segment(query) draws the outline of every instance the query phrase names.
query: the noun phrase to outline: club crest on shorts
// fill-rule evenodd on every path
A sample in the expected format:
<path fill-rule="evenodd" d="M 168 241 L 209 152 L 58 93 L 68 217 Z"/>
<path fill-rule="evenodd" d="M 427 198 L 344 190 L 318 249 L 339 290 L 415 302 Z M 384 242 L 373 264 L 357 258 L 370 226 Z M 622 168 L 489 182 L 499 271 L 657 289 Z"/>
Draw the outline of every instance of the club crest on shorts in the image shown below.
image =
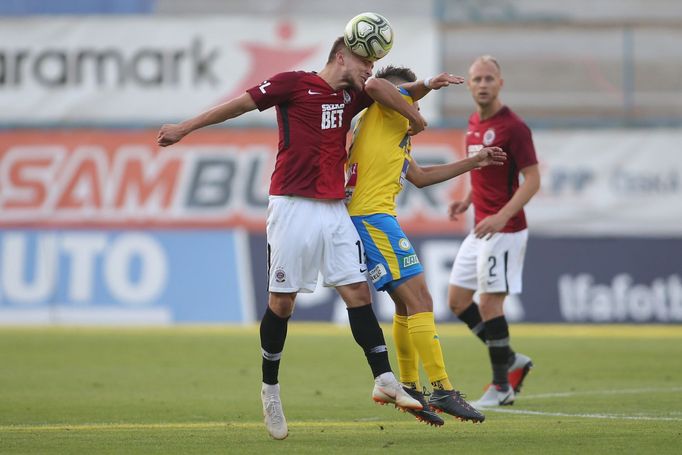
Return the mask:
<path fill-rule="evenodd" d="M 401 238 L 398 243 L 400 248 L 405 251 L 409 250 L 411 246 L 409 240 L 406 238 Z"/>
<path fill-rule="evenodd" d="M 278 283 L 282 283 L 286 281 L 286 275 L 285 271 L 281 268 L 277 268 L 274 273 L 275 281 Z"/>
<path fill-rule="evenodd" d="M 490 128 L 490 129 L 486 130 L 483 136 L 483 141 L 482 141 L 485 146 L 490 146 L 494 141 L 496 136 L 495 133 L 494 129 Z"/>

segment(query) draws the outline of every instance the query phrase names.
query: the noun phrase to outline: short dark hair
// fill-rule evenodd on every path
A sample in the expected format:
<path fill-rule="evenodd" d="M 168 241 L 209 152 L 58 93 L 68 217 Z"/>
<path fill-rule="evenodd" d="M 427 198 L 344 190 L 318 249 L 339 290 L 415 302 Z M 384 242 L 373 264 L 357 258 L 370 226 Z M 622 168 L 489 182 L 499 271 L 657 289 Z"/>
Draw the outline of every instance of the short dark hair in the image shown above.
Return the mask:
<path fill-rule="evenodd" d="M 331 49 L 330 54 L 329 54 L 327 63 L 329 63 L 333 62 L 337 53 L 338 52 L 345 48 L 347 49 L 343 36 L 339 36 L 334 42 Z"/>
<path fill-rule="evenodd" d="M 398 67 L 389 65 L 379 70 L 376 75 L 377 78 L 383 78 L 388 80 L 393 83 L 413 82 L 417 80 L 415 73 L 411 69 L 404 67 Z"/>

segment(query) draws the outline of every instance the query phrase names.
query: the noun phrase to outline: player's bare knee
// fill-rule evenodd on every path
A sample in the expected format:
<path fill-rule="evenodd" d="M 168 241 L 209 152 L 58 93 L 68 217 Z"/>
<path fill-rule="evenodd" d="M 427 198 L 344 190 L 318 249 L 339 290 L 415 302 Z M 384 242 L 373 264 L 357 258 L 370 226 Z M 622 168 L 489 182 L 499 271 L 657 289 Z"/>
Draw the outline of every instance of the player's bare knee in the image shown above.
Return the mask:
<path fill-rule="evenodd" d="M 348 308 L 355 308 L 371 304 L 371 296 L 367 282 L 359 282 L 336 287 L 337 291 L 344 301 Z"/>
<path fill-rule="evenodd" d="M 448 305 L 451 311 L 456 315 L 461 314 L 468 306 L 472 302 L 464 302 L 463 299 L 459 298 L 450 294 L 448 297 Z"/>
<path fill-rule="evenodd" d="M 345 300 L 344 298 L 347 308 L 355 308 L 360 307 L 371 304 L 371 298 L 369 294 L 366 296 L 357 295 Z"/>
<path fill-rule="evenodd" d="M 448 288 L 448 305 L 452 312 L 456 315 L 460 314 L 467 309 L 472 302 L 474 291 L 466 289 L 461 288 L 457 286 L 450 284 Z"/>
<path fill-rule="evenodd" d="M 419 293 L 419 298 L 414 301 L 415 302 L 410 302 L 410 313 L 413 314 L 425 312 L 433 312 L 433 303 L 432 298 L 429 292 L 425 288 L 424 292 Z"/>
<path fill-rule="evenodd" d="M 296 293 L 276 293 L 272 292 L 274 293 L 270 293 L 269 300 L 268 304 L 271 310 L 278 316 L 284 318 L 289 317 L 293 312 Z"/>
<path fill-rule="evenodd" d="M 394 302 L 395 304 L 395 314 L 401 316 L 408 316 L 409 314 L 406 306 L 402 303 Z"/>
<path fill-rule="evenodd" d="M 495 317 L 503 315 L 503 306 L 506 294 L 500 293 L 495 293 L 493 294 L 481 294 L 479 305 L 479 310 L 484 320 L 488 320 Z"/>

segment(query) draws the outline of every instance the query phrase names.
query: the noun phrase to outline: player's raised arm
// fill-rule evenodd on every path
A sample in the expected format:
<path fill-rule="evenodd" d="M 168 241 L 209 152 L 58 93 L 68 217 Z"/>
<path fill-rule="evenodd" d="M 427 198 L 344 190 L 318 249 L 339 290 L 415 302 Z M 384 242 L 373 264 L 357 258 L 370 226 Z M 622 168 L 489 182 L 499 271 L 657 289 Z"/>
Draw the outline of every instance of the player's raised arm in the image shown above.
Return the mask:
<path fill-rule="evenodd" d="M 419 80 L 399 85 L 409 92 L 413 100 L 416 101 L 422 98 L 432 90 L 438 90 L 441 88 L 451 85 L 458 85 L 464 83 L 465 79 L 462 77 L 453 75 L 453 74 L 443 72 L 435 76 L 423 80 Z"/>
<path fill-rule="evenodd" d="M 382 78 L 369 78 L 365 85 L 365 90 L 369 96 L 378 102 L 398 112 L 410 121 L 410 134 L 414 135 L 424 130 L 427 125 L 426 121 L 415 106 L 408 103 L 392 83 Z"/>
<path fill-rule="evenodd" d="M 157 141 L 158 145 L 165 147 L 177 143 L 188 134 L 197 129 L 214 124 L 220 123 L 230 119 L 235 118 L 245 113 L 253 110 L 257 107 L 253 99 L 249 93 L 244 94 L 231 100 L 214 107 L 202 113 L 195 117 L 178 124 L 166 124 L 162 126 L 158 134 Z"/>
<path fill-rule="evenodd" d="M 409 165 L 406 177 L 409 181 L 419 188 L 446 181 L 471 170 L 491 165 L 496 166 L 503 165 L 506 159 L 506 154 L 500 147 L 485 147 L 476 154 L 468 158 L 454 162 L 440 165 L 421 167 L 414 161 Z"/>

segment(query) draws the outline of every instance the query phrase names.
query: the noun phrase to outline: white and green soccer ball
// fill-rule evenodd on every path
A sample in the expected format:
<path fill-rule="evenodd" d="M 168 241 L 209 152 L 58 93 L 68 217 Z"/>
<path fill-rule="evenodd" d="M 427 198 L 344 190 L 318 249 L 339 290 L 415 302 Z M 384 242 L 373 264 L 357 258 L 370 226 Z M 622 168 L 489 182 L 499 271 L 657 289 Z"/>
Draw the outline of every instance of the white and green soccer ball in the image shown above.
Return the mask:
<path fill-rule="evenodd" d="M 392 47 L 394 39 L 394 34 L 391 26 L 386 18 L 376 13 L 370 12 L 366 12 L 353 17 L 346 25 L 344 35 L 344 39 L 345 43 L 353 53 L 363 58 L 373 61 L 379 60 L 388 54 Z"/>

